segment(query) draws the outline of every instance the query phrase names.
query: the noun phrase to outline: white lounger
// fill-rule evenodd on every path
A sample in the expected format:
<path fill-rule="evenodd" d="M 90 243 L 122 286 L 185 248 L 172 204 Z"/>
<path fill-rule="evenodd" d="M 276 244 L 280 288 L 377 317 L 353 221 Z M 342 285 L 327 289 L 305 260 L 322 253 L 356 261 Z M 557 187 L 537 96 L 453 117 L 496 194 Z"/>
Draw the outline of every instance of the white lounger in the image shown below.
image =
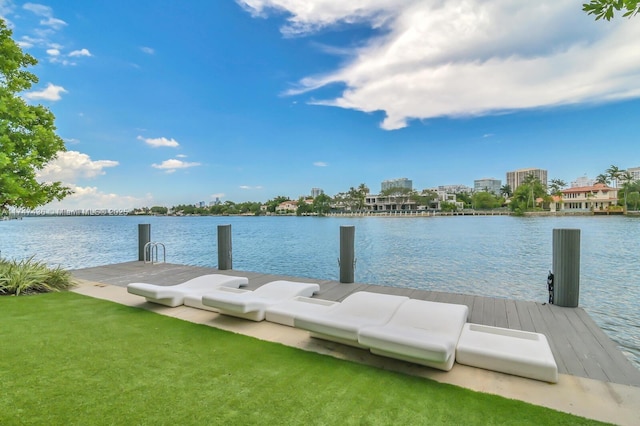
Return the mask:
<path fill-rule="evenodd" d="M 358 333 L 360 329 L 366 326 L 385 324 L 396 311 L 400 305 L 408 301 L 409 297 L 368 292 L 355 292 L 347 297 L 340 303 L 322 312 L 314 312 L 300 313 L 294 317 L 294 327 L 309 331 L 312 337 L 320 338 L 358 347 L 364 347 L 358 343 Z"/>
<path fill-rule="evenodd" d="M 220 313 L 234 316 L 255 321 L 261 321 L 265 319 L 265 312 L 268 307 L 299 296 L 310 297 L 319 290 L 319 284 L 287 281 L 280 280 L 267 283 L 253 291 L 223 287 L 203 295 L 202 300 L 203 305 L 218 309 Z"/>
<path fill-rule="evenodd" d="M 363 327 L 358 334 L 358 342 L 365 347 L 369 347 L 371 352 L 380 355 L 411 362 L 447 371 L 451 369 L 455 361 L 456 346 L 464 325 L 467 319 L 468 309 L 466 305 L 453 304 L 410 299 L 399 306 L 397 310 L 386 324 Z"/>
<path fill-rule="evenodd" d="M 145 297 L 147 301 L 172 307 L 180 306 L 184 303 L 185 297 L 189 296 L 198 298 L 206 293 L 221 287 L 233 287 L 237 288 L 248 283 L 248 279 L 244 277 L 231 276 L 222 274 L 208 274 L 191 279 L 181 284 L 166 286 L 144 283 L 131 283 L 126 286 L 129 293 Z"/>
<path fill-rule="evenodd" d="M 462 364 L 553 383 L 558 382 L 558 372 L 555 360 L 546 338 L 543 334 L 475 324 L 465 324 L 457 348 L 457 362 Z"/>
<path fill-rule="evenodd" d="M 265 319 L 268 321 L 294 327 L 294 318 L 300 314 L 311 313 L 322 313 L 334 306 L 340 303 L 338 302 L 316 298 L 312 298 L 300 296 L 268 307 L 267 306 Z"/>

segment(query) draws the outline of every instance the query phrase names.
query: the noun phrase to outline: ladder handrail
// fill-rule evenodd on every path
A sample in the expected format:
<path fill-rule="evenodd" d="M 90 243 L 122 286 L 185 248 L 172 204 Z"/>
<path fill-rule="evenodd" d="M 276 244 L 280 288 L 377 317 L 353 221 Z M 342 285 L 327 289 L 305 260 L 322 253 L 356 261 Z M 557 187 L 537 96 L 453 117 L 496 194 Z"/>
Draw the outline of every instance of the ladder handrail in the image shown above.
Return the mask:
<path fill-rule="evenodd" d="M 155 257 L 155 263 L 159 262 L 158 261 L 158 246 L 161 246 L 163 250 L 163 263 L 166 263 L 166 248 L 164 244 L 159 242 L 147 242 L 143 248 L 144 254 L 144 263 L 149 263 L 154 264 L 154 259 Z"/>

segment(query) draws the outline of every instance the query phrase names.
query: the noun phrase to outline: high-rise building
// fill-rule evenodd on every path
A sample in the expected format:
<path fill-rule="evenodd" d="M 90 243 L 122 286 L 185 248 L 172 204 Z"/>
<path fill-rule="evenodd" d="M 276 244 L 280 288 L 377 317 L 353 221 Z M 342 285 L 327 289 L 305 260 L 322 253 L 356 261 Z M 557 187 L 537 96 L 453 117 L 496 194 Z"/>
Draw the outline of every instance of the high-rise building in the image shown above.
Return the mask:
<path fill-rule="evenodd" d="M 631 167 L 633 168 L 628 168 L 627 170 L 633 177 L 633 181 L 637 181 L 640 180 L 640 167 Z"/>
<path fill-rule="evenodd" d="M 322 189 L 318 188 L 312 188 L 311 191 L 311 197 L 314 198 L 325 192 Z"/>
<path fill-rule="evenodd" d="M 500 195 L 501 185 L 502 187 L 501 180 L 492 178 L 484 178 L 482 179 L 474 180 L 474 192 L 483 192 L 485 191 L 490 192 L 496 195 Z"/>
<path fill-rule="evenodd" d="M 587 187 L 592 186 L 595 184 L 595 180 L 590 178 L 589 179 L 586 175 L 576 178 L 576 180 L 572 181 L 570 185 L 572 188 L 581 187 Z"/>
<path fill-rule="evenodd" d="M 405 178 L 400 178 L 398 179 L 386 180 L 381 183 L 381 192 L 393 188 L 402 188 L 406 189 L 411 190 L 413 189 L 412 184 L 412 180 Z"/>
<path fill-rule="evenodd" d="M 524 182 L 527 176 L 531 175 L 538 179 L 546 188 L 547 182 L 547 170 L 540 169 L 534 168 L 526 168 L 513 171 L 507 172 L 506 177 L 507 184 L 513 192 Z"/>
<path fill-rule="evenodd" d="M 454 194 L 467 193 L 471 193 L 473 189 L 465 185 L 459 184 L 454 184 L 452 185 L 440 185 L 437 187 L 437 191 L 443 191 L 447 193 Z"/>

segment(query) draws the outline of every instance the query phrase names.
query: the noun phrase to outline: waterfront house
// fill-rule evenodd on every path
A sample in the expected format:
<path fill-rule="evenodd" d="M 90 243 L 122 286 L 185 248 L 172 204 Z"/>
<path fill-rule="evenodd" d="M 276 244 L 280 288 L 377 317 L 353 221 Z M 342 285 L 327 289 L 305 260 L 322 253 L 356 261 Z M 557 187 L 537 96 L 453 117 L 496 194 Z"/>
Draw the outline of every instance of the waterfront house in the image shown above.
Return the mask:
<path fill-rule="evenodd" d="M 376 212 L 381 211 L 413 211 L 418 209 L 415 201 L 410 199 L 409 195 L 390 195 L 386 196 L 382 195 L 367 195 L 365 199 L 365 206 L 368 210 Z"/>
<path fill-rule="evenodd" d="M 591 186 L 575 187 L 562 190 L 562 201 L 559 206 L 561 211 L 567 212 L 588 211 L 606 211 L 612 206 L 616 205 L 618 198 L 618 189 L 610 187 L 605 184 L 597 183 Z"/>
<path fill-rule="evenodd" d="M 276 213 L 282 214 L 283 213 L 291 213 L 296 211 L 297 210 L 298 202 L 294 200 L 290 200 L 280 203 L 276 208 Z"/>

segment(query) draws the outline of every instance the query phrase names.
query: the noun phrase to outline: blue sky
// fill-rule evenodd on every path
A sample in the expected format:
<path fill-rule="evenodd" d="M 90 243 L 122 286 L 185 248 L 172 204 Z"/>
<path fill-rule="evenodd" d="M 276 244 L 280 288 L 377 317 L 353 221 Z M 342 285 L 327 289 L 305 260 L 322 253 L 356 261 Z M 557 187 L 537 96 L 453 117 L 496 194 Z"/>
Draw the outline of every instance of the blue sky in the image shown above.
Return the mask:
<path fill-rule="evenodd" d="M 570 182 L 581 176 L 595 177 L 613 164 L 623 169 L 640 166 L 640 48 L 640 17 L 596 22 L 581 11 L 581 1 L 469 0 L 463 3 L 425 0 L 358 0 L 237 0 L 196 1 L 138 0 L 131 2 L 60 0 L 40 3 L 0 0 L 0 16 L 7 20 L 22 48 L 40 61 L 32 70 L 41 81 L 22 97 L 51 109 L 68 150 L 42 172 L 42 180 L 62 180 L 77 192 L 52 208 L 125 208 L 213 201 L 265 201 L 281 194 L 296 199 L 318 186 L 331 196 L 364 183 L 377 193 L 382 180 L 405 177 L 413 180 L 415 189 L 454 184 L 473 186 L 474 179 L 492 177 L 504 181 L 508 170 L 531 167 L 547 169 L 549 176 Z"/>

